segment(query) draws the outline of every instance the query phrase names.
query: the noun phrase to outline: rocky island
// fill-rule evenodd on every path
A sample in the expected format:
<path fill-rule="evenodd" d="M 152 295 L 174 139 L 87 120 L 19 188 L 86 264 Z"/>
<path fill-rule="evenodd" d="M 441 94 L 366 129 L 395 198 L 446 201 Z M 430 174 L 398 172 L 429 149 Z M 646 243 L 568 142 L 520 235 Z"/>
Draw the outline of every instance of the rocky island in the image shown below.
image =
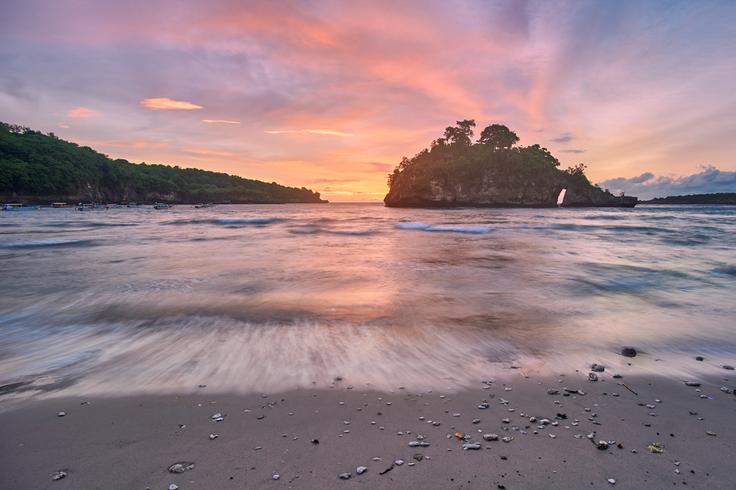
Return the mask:
<path fill-rule="evenodd" d="M 445 130 L 444 136 L 433 141 L 430 148 L 422 150 L 411 159 L 405 157 L 388 178 L 389 192 L 383 200 L 388 207 L 554 207 L 559 204 L 565 207 L 634 207 L 637 203 L 637 197 L 616 196 L 590 182 L 585 174 L 586 165 L 581 164 L 561 170 L 559 161 L 546 149 L 537 144 L 525 147 L 517 146 L 519 137 L 505 125 L 493 124 L 483 129 L 477 142 L 472 142 L 475 120 L 463 120 Z"/>
<path fill-rule="evenodd" d="M 736 205 L 736 193 L 731 192 L 729 193 L 718 193 L 696 194 L 668 196 L 661 198 L 654 198 L 646 201 L 642 201 L 642 204 L 671 205 L 691 204 L 702 205 Z"/>
<path fill-rule="evenodd" d="M 52 133 L 45 134 L 26 127 L 0 122 L 0 201 L 51 203 L 56 201 L 77 202 L 164 202 L 181 204 L 203 202 L 212 202 L 240 204 L 323 203 L 319 193 L 305 188 L 286 187 L 273 182 L 269 183 L 211 171 L 158 164 L 135 164 L 123 159 L 113 159 L 88 147 L 62 140 Z"/>

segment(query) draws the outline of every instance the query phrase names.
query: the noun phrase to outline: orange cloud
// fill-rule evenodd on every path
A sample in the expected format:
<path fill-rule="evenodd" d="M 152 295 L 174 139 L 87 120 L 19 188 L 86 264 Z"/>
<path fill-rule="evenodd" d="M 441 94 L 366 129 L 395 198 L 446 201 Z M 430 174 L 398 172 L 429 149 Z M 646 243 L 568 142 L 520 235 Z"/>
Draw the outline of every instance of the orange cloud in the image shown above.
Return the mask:
<path fill-rule="evenodd" d="M 237 125 L 241 125 L 240 121 L 229 120 L 215 119 L 204 119 L 201 121 L 207 124 L 222 124 Z"/>
<path fill-rule="evenodd" d="M 72 109 L 67 113 L 68 117 L 80 119 L 90 118 L 98 115 L 96 110 L 88 108 L 79 106 L 81 107 L 76 107 Z"/>
<path fill-rule="evenodd" d="M 352 133 L 326 129 L 300 129 L 296 130 L 267 130 L 263 132 L 270 134 L 292 134 L 303 133 L 319 135 L 333 136 L 344 137 L 348 137 L 353 136 Z"/>
<path fill-rule="evenodd" d="M 148 98 L 141 101 L 141 105 L 152 110 L 196 110 L 203 109 L 203 106 L 198 105 L 188 101 L 182 101 L 176 100 L 166 97 L 161 97 L 159 98 Z"/>

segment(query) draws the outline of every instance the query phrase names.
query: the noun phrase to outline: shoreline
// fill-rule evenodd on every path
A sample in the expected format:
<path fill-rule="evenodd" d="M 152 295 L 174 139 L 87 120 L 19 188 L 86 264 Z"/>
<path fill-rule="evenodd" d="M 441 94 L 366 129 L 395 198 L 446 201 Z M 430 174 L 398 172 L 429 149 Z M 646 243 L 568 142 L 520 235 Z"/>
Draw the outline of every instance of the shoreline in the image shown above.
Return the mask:
<path fill-rule="evenodd" d="M 734 389 L 733 372 L 721 369 L 699 380 L 702 386 L 687 386 L 683 381 L 656 376 L 630 376 L 616 380 L 608 370 L 597 374 L 599 381 L 589 382 L 587 370 L 554 376 L 518 375 L 505 381 L 479 381 L 478 387 L 454 393 L 428 392 L 418 393 L 398 388 L 391 393 L 354 390 L 347 379 L 336 381 L 333 388 L 300 390 L 268 395 L 209 394 L 206 385 L 196 394 L 110 397 L 28 399 L 0 415 L 0 485 L 4 488 L 168 488 L 172 483 L 181 488 L 395 488 L 402 485 L 420 488 L 640 488 L 725 488 L 732 480 L 731 458 L 736 452 L 736 396 L 720 388 Z M 166 469 L 176 463 L 195 463 L 192 469 L 176 475 Z M 651 443 L 660 443 L 663 453 L 649 452 Z M 52 474 L 63 470 L 66 476 L 54 482 Z M 360 465 L 368 468 L 362 475 L 355 472 Z M 597 448 L 598 441 L 605 441 L 609 448 Z M 347 481 L 338 477 L 349 472 Z"/>

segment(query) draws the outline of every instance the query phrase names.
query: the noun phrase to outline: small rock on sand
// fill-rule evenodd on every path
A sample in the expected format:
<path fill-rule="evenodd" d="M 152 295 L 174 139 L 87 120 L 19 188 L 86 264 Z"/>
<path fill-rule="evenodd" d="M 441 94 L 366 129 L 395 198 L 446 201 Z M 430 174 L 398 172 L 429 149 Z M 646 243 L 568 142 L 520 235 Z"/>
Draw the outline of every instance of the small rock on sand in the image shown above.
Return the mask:
<path fill-rule="evenodd" d="M 626 346 L 621 348 L 621 355 L 625 357 L 636 357 L 637 353 L 636 349 L 630 346 Z"/>
<path fill-rule="evenodd" d="M 66 412 L 62 411 L 61 411 L 57 413 L 57 417 L 62 417 L 66 416 Z"/>
<path fill-rule="evenodd" d="M 367 471 L 368 469 L 367 467 L 363 466 L 358 466 L 356 469 L 356 473 L 359 475 L 361 475 Z"/>
<path fill-rule="evenodd" d="M 477 450 L 481 449 L 481 445 L 477 443 L 466 443 L 462 445 L 463 450 Z"/>
<path fill-rule="evenodd" d="M 723 369 L 730 370 L 734 370 L 735 368 L 734 366 L 730 365 L 722 365 Z"/>
<path fill-rule="evenodd" d="M 613 478 L 609 478 L 607 481 L 609 484 L 614 485 L 616 484 L 616 480 Z"/>
<path fill-rule="evenodd" d="M 351 474 L 346 472 L 347 473 L 343 473 L 339 474 L 339 478 L 345 480 L 349 479 L 351 478 Z"/>
<path fill-rule="evenodd" d="M 701 386 L 701 384 L 700 382 L 692 381 L 685 381 L 685 385 L 691 387 L 697 387 Z"/>
<path fill-rule="evenodd" d="M 591 370 L 594 372 L 603 372 L 605 371 L 605 367 L 603 365 L 595 363 L 594 362 L 591 366 Z"/>
<path fill-rule="evenodd" d="M 179 462 L 171 465 L 167 470 L 171 473 L 182 473 L 194 469 L 195 465 L 193 462 Z"/>
<path fill-rule="evenodd" d="M 67 476 L 67 472 L 63 470 L 61 470 L 54 472 L 51 476 L 52 480 L 55 481 L 61 480 Z"/>
<path fill-rule="evenodd" d="M 500 438 L 499 437 L 497 434 L 489 433 L 490 434 L 485 434 L 483 435 L 483 439 L 486 441 L 496 441 Z"/>

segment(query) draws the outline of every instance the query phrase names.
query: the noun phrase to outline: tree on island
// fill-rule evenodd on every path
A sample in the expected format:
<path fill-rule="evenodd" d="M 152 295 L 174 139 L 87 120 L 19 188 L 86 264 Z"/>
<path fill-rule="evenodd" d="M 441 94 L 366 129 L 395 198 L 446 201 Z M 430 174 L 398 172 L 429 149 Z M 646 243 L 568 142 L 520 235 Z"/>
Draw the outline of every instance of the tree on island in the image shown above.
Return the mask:
<path fill-rule="evenodd" d="M 485 145 L 488 145 L 495 150 L 509 149 L 519 141 L 519 138 L 516 133 L 510 130 L 507 126 L 500 124 L 493 124 L 486 127 L 481 133 L 478 143 Z"/>

